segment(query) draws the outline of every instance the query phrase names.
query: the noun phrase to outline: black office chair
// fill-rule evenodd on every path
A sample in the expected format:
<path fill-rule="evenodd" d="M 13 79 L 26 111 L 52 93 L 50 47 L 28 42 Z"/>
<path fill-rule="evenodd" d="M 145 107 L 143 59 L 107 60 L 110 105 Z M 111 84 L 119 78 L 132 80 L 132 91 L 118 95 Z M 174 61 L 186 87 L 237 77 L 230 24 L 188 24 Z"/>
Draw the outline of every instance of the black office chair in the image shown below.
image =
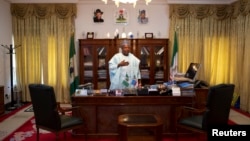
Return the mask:
<path fill-rule="evenodd" d="M 181 113 L 178 118 L 177 120 L 176 129 L 176 138 L 178 141 L 178 134 L 181 129 L 185 129 L 193 132 L 194 133 L 198 133 L 199 135 L 203 134 L 207 137 L 207 129 L 212 126 L 220 126 L 227 125 L 228 123 L 230 110 L 231 106 L 231 102 L 233 97 L 234 89 L 234 84 L 218 84 L 220 85 L 213 86 L 209 88 L 208 96 L 207 99 L 206 108 L 204 109 L 197 109 L 193 107 L 184 107 L 186 106 L 181 107 Z M 191 112 L 191 116 L 186 112 Z"/>
<path fill-rule="evenodd" d="M 33 108 L 34 112 L 35 119 L 37 131 L 37 141 L 39 141 L 39 130 L 40 128 L 52 132 L 56 133 L 56 139 L 58 139 L 58 136 L 60 132 L 64 132 L 64 138 L 65 136 L 65 132 L 69 130 L 80 128 L 81 128 L 85 131 L 88 131 L 87 130 L 85 120 L 80 117 L 76 117 L 68 115 L 65 114 L 66 111 L 79 110 L 79 112 L 81 112 L 79 108 L 80 107 L 73 107 L 66 110 L 64 110 L 60 107 L 60 103 L 56 102 L 56 99 L 53 87 L 47 85 L 41 84 L 30 84 L 29 87 L 30 94 Z M 85 132 L 85 140 L 87 140 L 87 136 Z"/>

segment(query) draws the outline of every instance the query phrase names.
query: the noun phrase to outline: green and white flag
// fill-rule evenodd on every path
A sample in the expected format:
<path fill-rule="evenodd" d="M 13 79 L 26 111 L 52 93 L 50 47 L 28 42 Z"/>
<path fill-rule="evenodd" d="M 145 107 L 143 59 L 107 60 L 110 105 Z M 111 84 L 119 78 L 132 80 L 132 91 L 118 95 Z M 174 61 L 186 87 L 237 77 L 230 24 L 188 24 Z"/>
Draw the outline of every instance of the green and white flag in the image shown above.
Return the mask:
<path fill-rule="evenodd" d="M 74 40 L 74 34 L 72 34 L 70 40 L 70 51 L 69 58 L 70 56 L 69 65 L 70 85 L 70 95 L 74 94 L 76 89 L 78 88 L 79 83 L 79 79 L 77 66 L 76 59 L 76 54 Z"/>
<path fill-rule="evenodd" d="M 170 79 L 172 80 L 174 79 L 174 75 L 176 74 L 178 70 L 177 69 L 178 63 L 177 65 L 178 61 L 178 43 L 177 34 L 175 30 L 174 40 L 173 49 L 171 64 L 170 71 Z"/>

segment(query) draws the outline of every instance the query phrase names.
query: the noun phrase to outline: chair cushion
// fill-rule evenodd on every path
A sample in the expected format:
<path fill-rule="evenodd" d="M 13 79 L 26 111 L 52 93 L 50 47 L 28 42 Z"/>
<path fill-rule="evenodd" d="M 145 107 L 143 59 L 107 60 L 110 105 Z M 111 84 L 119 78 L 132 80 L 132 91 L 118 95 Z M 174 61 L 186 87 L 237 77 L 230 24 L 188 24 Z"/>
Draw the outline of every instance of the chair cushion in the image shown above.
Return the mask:
<path fill-rule="evenodd" d="M 67 128 L 75 125 L 82 124 L 83 124 L 83 119 L 81 118 L 75 117 L 64 115 L 60 115 L 61 123 L 61 128 Z"/>
<path fill-rule="evenodd" d="M 193 127 L 197 129 L 202 129 L 202 120 L 203 116 L 201 115 L 196 115 L 198 116 L 193 116 L 181 119 L 179 122 L 179 123 L 183 125 L 187 125 L 191 127 Z"/>

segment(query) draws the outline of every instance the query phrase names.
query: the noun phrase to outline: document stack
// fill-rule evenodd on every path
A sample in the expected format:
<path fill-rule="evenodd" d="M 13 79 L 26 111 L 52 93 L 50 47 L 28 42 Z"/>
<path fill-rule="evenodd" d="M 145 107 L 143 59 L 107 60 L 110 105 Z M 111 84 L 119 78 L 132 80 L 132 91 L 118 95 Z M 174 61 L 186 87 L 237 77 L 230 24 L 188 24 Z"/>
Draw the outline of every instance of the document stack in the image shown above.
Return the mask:
<path fill-rule="evenodd" d="M 176 86 L 173 86 L 172 89 L 172 95 L 175 96 L 181 96 L 181 91 L 180 87 Z"/>
<path fill-rule="evenodd" d="M 183 82 L 176 84 L 180 87 L 182 96 L 184 96 L 193 95 L 194 93 L 194 84 L 191 82 Z"/>
<path fill-rule="evenodd" d="M 187 88 L 185 89 L 190 88 L 194 88 L 194 84 L 190 82 L 181 82 L 177 84 L 180 88 Z"/>

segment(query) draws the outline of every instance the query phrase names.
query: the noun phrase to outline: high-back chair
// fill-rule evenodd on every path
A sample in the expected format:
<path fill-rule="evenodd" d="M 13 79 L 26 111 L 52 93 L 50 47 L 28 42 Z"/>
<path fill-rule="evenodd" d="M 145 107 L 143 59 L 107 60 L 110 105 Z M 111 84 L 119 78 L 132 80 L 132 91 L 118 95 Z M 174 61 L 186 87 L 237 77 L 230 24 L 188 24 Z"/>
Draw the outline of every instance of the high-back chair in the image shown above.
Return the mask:
<path fill-rule="evenodd" d="M 227 125 L 228 123 L 230 110 L 231 106 L 231 102 L 233 97 L 234 89 L 234 84 L 218 84 L 218 85 L 210 87 L 208 93 L 206 106 L 205 110 L 201 111 L 201 109 L 196 109 L 192 107 L 185 107 L 183 106 L 181 111 L 184 113 L 188 113 L 183 111 L 189 111 L 193 114 L 189 116 L 182 117 L 182 114 L 177 120 L 176 128 L 177 138 L 175 139 L 178 139 L 178 132 L 182 129 L 186 129 L 196 133 L 203 133 L 206 135 L 208 127 L 212 126 L 223 125 Z"/>
<path fill-rule="evenodd" d="M 51 86 L 46 85 L 42 84 L 31 84 L 30 83 L 29 88 L 31 99 L 32 104 L 34 112 L 35 122 L 37 130 L 37 141 L 39 141 L 39 130 L 40 128 L 52 132 L 56 133 L 56 139 L 58 139 L 59 132 L 64 132 L 64 136 L 65 138 L 65 133 L 66 131 L 78 128 L 83 128 L 85 132 L 86 130 L 86 125 L 84 121 L 81 117 L 75 117 L 70 115 L 66 115 L 64 114 L 65 112 L 63 111 L 59 112 L 58 102 L 56 102 L 56 99 L 53 87 Z M 76 107 L 72 107 L 72 109 L 68 109 L 68 111 L 72 110 Z M 85 140 L 87 139 L 85 135 Z"/>

